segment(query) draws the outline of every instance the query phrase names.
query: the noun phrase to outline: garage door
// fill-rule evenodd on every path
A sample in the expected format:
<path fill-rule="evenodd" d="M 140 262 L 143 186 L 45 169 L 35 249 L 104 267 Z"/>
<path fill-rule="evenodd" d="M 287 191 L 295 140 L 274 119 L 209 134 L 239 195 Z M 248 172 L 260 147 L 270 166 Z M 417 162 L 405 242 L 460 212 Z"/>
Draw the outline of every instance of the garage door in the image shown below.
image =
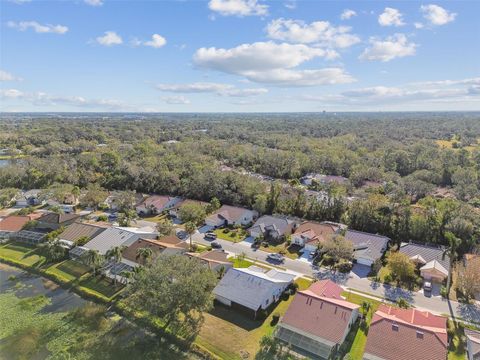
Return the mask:
<path fill-rule="evenodd" d="M 370 266 L 373 264 L 372 260 L 363 258 L 358 258 L 357 261 L 358 264 Z"/>

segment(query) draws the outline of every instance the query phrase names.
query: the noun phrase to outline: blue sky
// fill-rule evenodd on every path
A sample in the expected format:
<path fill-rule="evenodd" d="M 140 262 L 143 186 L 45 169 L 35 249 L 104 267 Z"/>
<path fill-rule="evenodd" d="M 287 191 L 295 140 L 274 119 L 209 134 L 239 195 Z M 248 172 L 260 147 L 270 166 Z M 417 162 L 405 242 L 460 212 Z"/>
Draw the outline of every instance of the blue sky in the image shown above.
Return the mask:
<path fill-rule="evenodd" d="M 266 1 L 254 0 L 154 1 L 85 0 L 67 1 L 20 0 L 1 0 L 0 109 L 4 111 L 121 111 L 190 112 L 323 111 L 480 110 L 480 1 L 436 1 L 432 2 L 402 1 Z"/>

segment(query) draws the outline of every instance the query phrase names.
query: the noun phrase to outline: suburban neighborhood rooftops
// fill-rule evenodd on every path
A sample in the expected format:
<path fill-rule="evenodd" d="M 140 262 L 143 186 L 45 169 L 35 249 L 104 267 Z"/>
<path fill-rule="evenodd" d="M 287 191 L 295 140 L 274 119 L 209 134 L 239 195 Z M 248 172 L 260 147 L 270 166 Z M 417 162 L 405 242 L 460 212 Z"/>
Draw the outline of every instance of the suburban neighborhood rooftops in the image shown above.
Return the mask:
<path fill-rule="evenodd" d="M 251 309 L 256 310 L 260 307 L 271 294 L 272 290 L 278 283 L 287 284 L 293 281 L 295 275 L 280 271 L 275 270 L 271 270 L 267 272 L 263 269 L 251 265 L 249 268 L 233 268 L 226 272 L 224 276 L 215 288 L 214 292 L 217 296 L 221 296 Z"/>
<path fill-rule="evenodd" d="M 137 250 L 141 248 L 148 248 L 152 250 L 154 258 L 160 254 L 165 248 L 169 247 L 173 247 L 186 248 L 186 244 L 180 242 L 177 237 L 177 242 L 175 243 L 169 240 L 170 237 L 165 237 L 160 240 L 150 239 L 145 239 L 141 238 L 137 240 L 130 245 L 124 250 L 123 254 L 123 258 L 143 265 L 145 261 L 143 258 L 137 256 Z M 175 239 L 175 236 L 171 237 Z"/>
<path fill-rule="evenodd" d="M 471 353 L 470 355 L 472 356 L 473 360 L 479 360 L 480 358 L 480 331 L 470 330 L 472 329 L 465 328 L 465 335 L 467 339 L 468 348 L 469 348 Z"/>
<path fill-rule="evenodd" d="M 374 360 L 374 359 L 399 360 L 407 359 L 416 360 L 432 360 L 445 359 L 447 354 L 448 338 L 445 317 L 435 315 L 428 312 L 424 312 L 414 309 L 401 309 L 381 304 L 372 319 L 368 335 L 364 358 Z"/>
<path fill-rule="evenodd" d="M 230 222 L 233 222 L 237 220 L 247 211 L 251 212 L 253 211 L 246 208 L 245 208 L 226 205 L 222 205 L 214 214 L 210 215 L 207 219 L 211 218 L 215 220 L 215 219 L 220 218 L 226 220 Z"/>
<path fill-rule="evenodd" d="M 353 230 L 347 230 L 345 235 L 345 239 L 353 243 L 354 250 L 354 254 L 355 258 L 361 257 L 370 259 L 370 260 L 374 261 L 381 258 L 387 247 L 387 245 L 390 240 L 389 238 L 384 236 Z"/>
<path fill-rule="evenodd" d="M 32 219 L 28 216 L 22 216 L 12 215 L 4 218 L 0 222 L 0 231 L 9 232 L 15 232 L 20 231 L 27 222 L 31 220 Z"/>
<path fill-rule="evenodd" d="M 330 298 L 334 298 L 341 299 L 341 294 L 344 290 L 338 285 L 330 280 L 321 280 L 313 283 L 308 289 L 310 291 L 316 294 L 316 295 Z"/>
<path fill-rule="evenodd" d="M 412 243 L 402 243 L 399 250 L 402 253 L 406 254 L 413 261 L 419 261 L 420 264 L 426 268 L 432 268 L 434 265 L 437 269 L 439 265 L 448 272 L 448 270 L 450 267 L 450 260 L 448 254 L 445 254 L 443 249 L 438 247 L 423 245 Z"/>
<path fill-rule="evenodd" d="M 340 298 L 325 296 L 330 294 L 337 295 L 341 288 L 334 290 L 337 285 L 332 282 L 323 282 L 318 285 L 313 284 L 312 287 L 304 291 L 299 291 L 293 300 L 283 318 L 281 319 L 280 326 L 296 332 L 300 332 L 316 339 L 320 339 L 329 345 L 338 344 L 342 341 L 350 323 L 352 312 L 359 308 L 359 305 L 350 303 Z"/>
<path fill-rule="evenodd" d="M 220 250 L 216 249 L 218 250 L 213 250 L 201 253 L 187 253 L 188 256 L 196 258 L 208 264 L 210 268 L 214 267 L 216 265 L 220 265 L 225 264 L 231 266 L 232 264 L 228 259 L 228 253 L 223 250 Z"/>
<path fill-rule="evenodd" d="M 106 228 L 97 226 L 91 224 L 81 223 L 75 222 L 67 227 L 59 236 L 60 239 L 69 241 L 74 242 L 83 237 L 87 237 L 87 238 L 91 239 L 98 235 L 106 229 Z"/>
<path fill-rule="evenodd" d="M 152 195 L 143 200 L 143 202 L 139 205 L 142 205 L 146 207 L 144 208 L 149 208 L 162 209 L 172 200 L 176 198 L 174 197 L 158 195 Z"/>
<path fill-rule="evenodd" d="M 305 221 L 300 224 L 295 230 L 293 234 L 298 236 L 302 236 L 308 239 L 304 243 L 314 243 L 323 242 L 327 240 L 329 236 L 336 233 L 339 229 L 338 225 L 331 223 L 319 223 L 311 221 Z"/>
<path fill-rule="evenodd" d="M 54 224 L 60 224 L 60 225 L 68 221 L 80 218 L 80 215 L 74 214 L 65 214 L 51 213 L 47 213 L 39 218 L 38 221 L 45 223 Z"/>
<path fill-rule="evenodd" d="M 287 232 L 290 228 L 293 222 L 293 221 L 285 217 L 265 215 L 258 219 L 250 229 L 251 230 L 258 228 L 262 233 L 268 231 L 274 231 L 281 235 Z"/>
<path fill-rule="evenodd" d="M 117 246 L 128 246 L 130 245 L 139 238 L 144 236 L 149 235 L 153 237 L 156 236 L 156 233 L 151 231 L 141 231 L 141 229 L 131 228 L 127 228 L 113 227 L 107 229 L 88 242 L 85 246 L 90 249 L 94 249 L 99 251 L 103 255 L 110 249 Z"/>

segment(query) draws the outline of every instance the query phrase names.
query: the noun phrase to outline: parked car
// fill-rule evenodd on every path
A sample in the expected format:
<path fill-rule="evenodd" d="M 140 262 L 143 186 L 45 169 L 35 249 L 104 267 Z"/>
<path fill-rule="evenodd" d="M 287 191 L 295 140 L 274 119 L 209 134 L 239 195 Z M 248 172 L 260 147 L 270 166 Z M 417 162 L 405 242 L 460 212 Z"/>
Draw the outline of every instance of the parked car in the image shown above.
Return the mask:
<path fill-rule="evenodd" d="M 424 292 L 431 292 L 432 290 L 432 286 L 431 282 L 427 281 L 425 281 L 423 286 Z"/>
<path fill-rule="evenodd" d="M 272 253 L 267 256 L 267 259 L 272 260 L 278 262 L 283 262 L 284 260 L 284 256 L 278 253 Z"/>
<path fill-rule="evenodd" d="M 185 231 L 181 230 L 176 232 L 176 236 L 181 240 L 185 240 L 188 236 L 188 233 Z"/>
<path fill-rule="evenodd" d="M 207 232 L 204 237 L 204 239 L 209 240 L 216 240 L 217 238 L 217 234 L 213 232 Z"/>
<path fill-rule="evenodd" d="M 222 248 L 222 245 L 216 241 L 212 241 L 211 244 L 212 248 L 218 249 Z"/>

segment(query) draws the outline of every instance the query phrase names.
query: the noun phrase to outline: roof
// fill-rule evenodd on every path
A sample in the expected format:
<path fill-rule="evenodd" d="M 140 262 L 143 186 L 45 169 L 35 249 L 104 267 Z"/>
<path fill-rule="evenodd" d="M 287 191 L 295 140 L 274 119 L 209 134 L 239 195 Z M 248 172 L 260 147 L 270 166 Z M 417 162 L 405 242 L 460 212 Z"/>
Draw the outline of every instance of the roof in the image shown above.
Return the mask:
<path fill-rule="evenodd" d="M 45 223 L 54 224 L 61 224 L 68 221 L 73 220 L 80 218 L 80 215 L 74 214 L 65 214 L 51 213 L 47 213 L 38 219 L 38 221 Z"/>
<path fill-rule="evenodd" d="M 399 250 L 400 252 L 406 254 L 410 258 L 415 258 L 416 256 L 420 256 L 430 268 L 433 264 L 428 264 L 434 260 L 437 260 L 438 264 L 447 270 L 450 268 L 450 259 L 446 253 L 444 257 L 444 251 L 442 248 L 431 246 L 412 243 L 402 243 Z"/>
<path fill-rule="evenodd" d="M 293 331 L 298 330 L 303 333 L 315 338 L 319 338 L 325 342 L 331 344 L 340 344 L 345 334 L 348 330 L 352 314 L 359 306 L 337 297 L 333 297 L 327 296 L 331 293 L 336 296 L 339 289 L 333 289 L 337 285 L 330 281 L 314 283 L 308 290 L 298 292 L 280 322 L 280 326 L 285 326 Z"/>
<path fill-rule="evenodd" d="M 354 251 L 354 257 L 357 258 L 361 257 L 370 259 L 370 260 L 374 261 L 382 257 L 387 247 L 387 245 L 390 240 L 390 238 L 383 236 L 359 231 L 351 230 L 347 230 L 345 235 L 345 239 L 353 243 Z"/>
<path fill-rule="evenodd" d="M 223 250 L 217 249 L 215 249 L 210 251 L 201 253 L 187 253 L 188 256 L 197 258 L 202 261 L 207 263 L 210 267 L 217 265 L 226 264 L 231 265 L 231 263 L 228 259 L 228 253 Z"/>
<path fill-rule="evenodd" d="M 428 312 L 424 312 L 414 309 L 401 309 L 381 304 L 372 319 L 368 335 L 365 351 L 365 358 L 370 359 L 403 360 L 403 359 L 420 360 L 431 360 L 446 359 L 448 342 L 447 329 L 446 325 L 448 320 L 444 317 L 435 315 Z"/>
<path fill-rule="evenodd" d="M 262 233 L 269 231 L 276 231 L 279 235 L 283 235 L 289 230 L 291 225 L 292 225 L 293 221 L 285 217 L 279 217 L 268 215 L 264 215 L 258 219 L 250 229 L 251 230 L 254 228 L 259 227 Z"/>
<path fill-rule="evenodd" d="M 470 330 L 472 329 L 465 328 L 465 335 L 467 339 L 467 343 L 469 344 L 471 351 L 471 356 L 472 356 L 474 360 L 476 360 L 480 359 L 480 331 Z"/>
<path fill-rule="evenodd" d="M 310 291 L 320 296 L 332 298 L 342 299 L 341 294 L 344 290 L 334 282 L 330 280 L 321 280 L 313 283 L 308 289 Z"/>
<path fill-rule="evenodd" d="M 213 214 L 208 217 L 208 218 L 212 218 L 216 220 L 219 217 L 228 221 L 231 222 L 237 221 L 245 212 L 253 212 L 253 211 L 246 208 L 231 206 L 227 205 L 223 205 Z"/>
<path fill-rule="evenodd" d="M 171 200 L 175 199 L 174 197 L 157 195 L 153 195 L 148 197 L 139 205 L 142 205 L 148 208 L 163 209 Z"/>
<path fill-rule="evenodd" d="M 67 227 L 59 236 L 60 239 L 74 242 L 83 237 L 87 237 L 91 239 L 95 237 L 105 230 L 106 228 L 90 224 L 82 223 L 75 222 Z"/>
<path fill-rule="evenodd" d="M 273 291 L 278 288 L 278 285 L 285 285 L 293 281 L 295 275 L 273 269 L 267 272 L 263 269 L 251 265 L 249 268 L 233 268 L 228 271 L 220 281 L 213 291 L 215 295 L 225 298 L 254 310 L 258 310 L 265 301 L 271 297 Z"/>
<path fill-rule="evenodd" d="M 176 244 L 171 241 L 163 239 L 165 241 L 150 239 L 145 239 L 141 238 L 138 239 L 126 248 L 123 253 L 123 258 L 136 263 L 144 265 L 144 260 L 137 257 L 137 250 L 141 248 L 147 248 L 151 249 L 154 253 L 154 257 L 158 256 L 165 248 L 178 248 L 185 249 L 187 245 L 183 242 L 182 242 L 177 238 Z"/>
<path fill-rule="evenodd" d="M 304 243 L 316 243 L 323 242 L 327 240 L 329 236 L 336 233 L 339 229 L 338 225 L 331 223 L 319 223 L 311 221 L 305 221 L 299 225 L 296 229 L 293 234 L 299 236 L 303 235 L 305 237 L 309 239 Z"/>
<path fill-rule="evenodd" d="M 22 230 L 18 232 L 17 232 L 15 236 L 16 240 L 31 241 L 39 241 L 43 239 L 46 235 L 46 233 L 45 232 L 33 231 L 26 230 Z"/>
<path fill-rule="evenodd" d="M 3 220 L 0 221 L 0 231 L 9 232 L 16 232 L 21 230 L 26 223 L 30 221 L 31 218 L 28 216 L 20 216 L 13 215 L 5 217 Z"/>
<path fill-rule="evenodd" d="M 113 228 L 108 228 L 104 231 L 85 244 L 85 247 L 97 250 L 103 255 L 110 249 L 117 246 L 129 246 L 138 239 L 143 236 L 157 234 L 154 232 L 145 230 L 143 232 L 139 229 L 134 228 L 130 228 L 112 227 Z"/>

